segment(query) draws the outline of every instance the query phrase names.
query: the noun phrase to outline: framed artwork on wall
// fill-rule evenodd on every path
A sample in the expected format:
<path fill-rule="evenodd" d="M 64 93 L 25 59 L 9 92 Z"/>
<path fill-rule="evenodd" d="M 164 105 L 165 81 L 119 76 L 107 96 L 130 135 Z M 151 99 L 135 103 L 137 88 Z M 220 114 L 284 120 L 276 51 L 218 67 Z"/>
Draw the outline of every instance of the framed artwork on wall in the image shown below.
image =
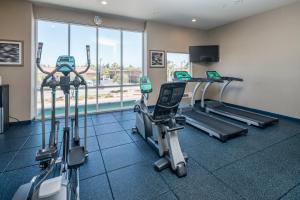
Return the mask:
<path fill-rule="evenodd" d="M 0 66 L 22 66 L 24 61 L 23 60 L 24 56 L 23 58 L 24 51 L 23 53 L 24 46 L 23 48 L 23 41 L 4 40 L 1 40 L 0 38 Z"/>
<path fill-rule="evenodd" d="M 150 67 L 153 68 L 164 68 L 165 66 L 165 51 L 157 50 L 150 50 Z"/>

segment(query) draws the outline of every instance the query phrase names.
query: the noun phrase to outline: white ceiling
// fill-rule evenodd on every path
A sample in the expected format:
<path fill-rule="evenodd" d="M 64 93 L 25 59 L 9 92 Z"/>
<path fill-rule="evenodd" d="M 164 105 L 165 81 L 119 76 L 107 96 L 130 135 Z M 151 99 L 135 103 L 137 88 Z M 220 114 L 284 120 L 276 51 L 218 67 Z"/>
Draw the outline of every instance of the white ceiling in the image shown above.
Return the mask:
<path fill-rule="evenodd" d="M 250 16 L 288 4 L 295 2 L 300 0 L 105 0 L 109 3 L 106 5 L 102 5 L 100 0 L 30 0 L 33 2 L 43 3 L 57 5 L 74 8 L 89 10 L 104 13 L 128 17 L 145 20 L 150 20 L 190 27 L 193 27 L 203 29 L 209 29 Z M 196 18 L 197 20 L 194 24 L 191 18 Z"/>

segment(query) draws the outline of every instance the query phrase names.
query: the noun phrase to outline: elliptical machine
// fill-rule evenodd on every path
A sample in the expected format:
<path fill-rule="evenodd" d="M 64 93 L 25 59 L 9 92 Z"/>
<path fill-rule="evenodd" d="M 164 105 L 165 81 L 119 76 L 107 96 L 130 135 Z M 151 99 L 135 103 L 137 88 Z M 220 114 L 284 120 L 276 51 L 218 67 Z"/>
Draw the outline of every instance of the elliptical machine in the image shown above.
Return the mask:
<path fill-rule="evenodd" d="M 154 167 L 158 172 L 169 167 L 174 171 L 178 177 L 183 177 L 187 175 L 186 163 L 187 159 L 187 155 L 181 151 L 181 149 L 178 138 L 177 131 L 183 129 L 184 127 L 177 124 L 185 124 L 185 118 L 183 117 L 176 116 L 177 111 L 185 90 L 186 83 L 182 82 L 174 82 L 161 85 L 159 97 L 152 113 L 150 112 L 147 106 L 146 102 L 150 93 L 152 92 L 152 85 L 148 77 L 144 76 L 140 78 L 140 88 L 142 95 L 141 99 L 137 103 L 134 108 L 134 112 L 136 112 L 136 126 L 133 130 L 133 133 L 138 133 L 151 145 L 161 158 L 154 163 Z"/>
<path fill-rule="evenodd" d="M 87 59 L 87 65 L 84 71 L 78 72 L 75 68 L 75 60 L 73 56 L 61 56 L 57 59 L 56 68 L 51 72 L 45 71 L 40 65 L 43 43 L 39 43 L 37 53 L 36 64 L 40 71 L 46 74 L 46 76 L 43 80 L 41 86 L 41 107 L 42 129 L 42 148 L 36 153 L 36 160 L 40 162 L 40 167 L 44 169 L 43 173 L 33 178 L 30 182 L 19 187 L 12 200 L 31 199 L 37 200 L 41 199 L 54 200 L 61 200 L 80 199 L 79 192 L 79 167 L 84 164 L 86 156 L 88 156 L 87 145 L 87 83 L 81 74 L 87 72 L 90 66 L 90 47 L 86 45 Z M 58 144 L 59 122 L 56 118 L 55 114 L 56 88 L 60 87 L 64 94 L 65 100 L 65 113 L 63 135 L 63 153 L 62 157 L 58 157 Z M 45 114 L 44 101 L 44 90 L 45 86 L 51 88 L 52 103 L 51 118 L 51 126 L 48 146 L 46 146 Z M 84 146 L 80 145 L 79 129 L 78 122 L 79 118 L 78 107 L 78 91 L 80 86 L 84 86 L 85 92 L 84 117 Z M 70 94 L 71 86 L 73 86 L 75 91 L 75 116 L 71 119 L 72 123 L 72 130 L 70 131 L 69 123 L 70 117 L 69 111 L 70 109 Z M 50 178 L 49 177 L 58 164 L 60 164 L 60 174 L 58 177 Z M 62 73 L 63 74 L 58 81 L 54 76 L 58 73 Z M 70 76 L 71 73 L 75 73 L 75 77 L 72 81 Z M 72 138 L 70 143 L 70 133 Z"/>

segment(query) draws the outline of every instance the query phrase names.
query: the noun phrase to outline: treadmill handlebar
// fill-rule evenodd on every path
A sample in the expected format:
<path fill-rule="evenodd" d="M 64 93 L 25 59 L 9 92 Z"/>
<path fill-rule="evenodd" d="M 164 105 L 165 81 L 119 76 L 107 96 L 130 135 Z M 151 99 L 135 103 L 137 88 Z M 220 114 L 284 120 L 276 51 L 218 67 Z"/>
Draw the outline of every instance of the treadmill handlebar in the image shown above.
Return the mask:
<path fill-rule="evenodd" d="M 214 82 L 218 82 L 223 83 L 224 81 L 220 79 L 220 80 L 208 78 L 192 78 L 188 80 L 181 80 L 174 78 L 175 81 L 191 82 L 212 82 L 210 83 Z"/>
<path fill-rule="evenodd" d="M 222 77 L 222 80 L 233 81 L 238 81 L 242 82 L 243 80 L 243 79 L 235 77 Z"/>

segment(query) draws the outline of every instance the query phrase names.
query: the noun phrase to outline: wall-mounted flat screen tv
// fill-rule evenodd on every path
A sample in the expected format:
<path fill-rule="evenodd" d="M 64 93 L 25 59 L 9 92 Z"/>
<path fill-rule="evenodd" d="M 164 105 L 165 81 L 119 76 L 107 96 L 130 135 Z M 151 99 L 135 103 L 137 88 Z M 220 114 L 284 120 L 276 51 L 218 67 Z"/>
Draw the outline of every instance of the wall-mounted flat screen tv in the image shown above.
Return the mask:
<path fill-rule="evenodd" d="M 201 62 L 218 62 L 219 60 L 219 46 L 217 45 L 208 45 L 204 46 L 190 46 L 189 49 L 190 62 L 198 63 Z"/>

